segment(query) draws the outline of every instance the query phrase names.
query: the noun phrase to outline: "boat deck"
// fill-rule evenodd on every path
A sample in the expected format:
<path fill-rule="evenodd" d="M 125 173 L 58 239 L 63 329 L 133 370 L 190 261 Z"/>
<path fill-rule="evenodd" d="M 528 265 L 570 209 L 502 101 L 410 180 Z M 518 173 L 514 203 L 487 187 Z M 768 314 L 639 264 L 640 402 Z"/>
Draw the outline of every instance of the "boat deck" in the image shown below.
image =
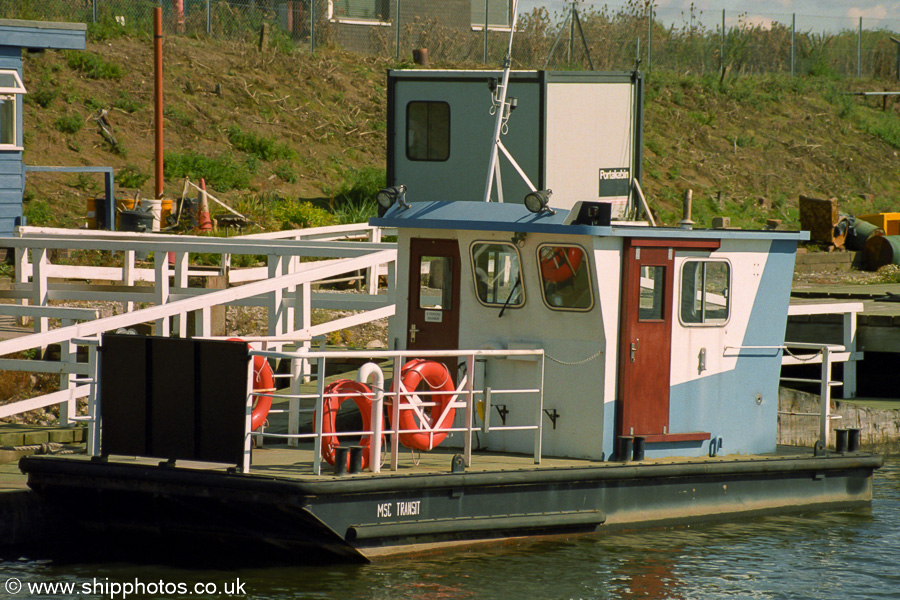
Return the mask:
<path fill-rule="evenodd" d="M 331 466 L 323 461 L 321 475 L 313 474 L 313 450 L 289 447 L 282 444 L 254 449 L 250 475 L 283 480 L 312 482 L 374 478 L 451 474 L 451 458 L 462 451 L 457 448 L 438 448 L 426 453 L 413 453 L 407 449 L 402 450 L 398 471 L 392 471 L 386 463 L 378 473 L 365 470 L 359 473 L 336 475 Z M 546 470 L 591 468 L 614 470 L 629 467 L 645 467 L 669 465 L 710 465 L 728 463 L 745 463 L 774 462 L 813 458 L 813 449 L 780 445 L 775 453 L 754 455 L 726 455 L 715 457 L 676 457 L 624 462 L 566 458 L 544 457 L 541 464 L 535 464 L 532 456 L 488 451 L 473 451 L 472 464 L 466 468 L 466 473 L 508 473 Z M 182 469 L 194 469 L 213 472 L 225 472 L 234 466 L 193 461 L 177 461 L 176 466 Z M 114 456 L 109 458 L 109 463 L 151 467 L 159 465 L 161 461 L 153 458 Z M 849 453 L 844 455 L 829 453 L 835 457 L 861 455 L 867 453 Z M 90 460 L 85 456 L 69 456 L 70 460 Z"/>

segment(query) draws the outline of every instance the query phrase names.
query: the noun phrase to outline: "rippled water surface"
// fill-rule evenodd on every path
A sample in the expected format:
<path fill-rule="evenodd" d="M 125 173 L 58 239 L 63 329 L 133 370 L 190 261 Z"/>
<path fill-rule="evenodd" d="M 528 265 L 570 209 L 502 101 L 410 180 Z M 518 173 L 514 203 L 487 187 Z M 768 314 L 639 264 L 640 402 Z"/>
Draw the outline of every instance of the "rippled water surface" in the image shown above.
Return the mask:
<path fill-rule="evenodd" d="M 692 599 L 900 599 L 900 459 L 891 458 L 875 476 L 875 497 L 871 509 L 760 518 L 685 528 L 614 534 L 601 537 L 546 541 L 371 565 L 206 571 L 110 564 L 61 565 L 30 561 L 0 563 L 0 598 L 112 597 L 114 583 L 141 581 L 171 586 L 180 583 L 192 591 L 198 583 L 217 592 L 209 597 L 225 597 L 226 586 L 255 599 L 309 598 L 336 599 L 476 599 L 585 598 L 610 599 L 643 598 Z M 74 583 L 80 593 L 28 593 L 28 586 L 43 582 Z M 11 577 L 21 582 L 24 588 L 13 597 L 3 586 Z M 170 598 L 191 597 L 178 593 L 148 593 L 139 597 Z"/>

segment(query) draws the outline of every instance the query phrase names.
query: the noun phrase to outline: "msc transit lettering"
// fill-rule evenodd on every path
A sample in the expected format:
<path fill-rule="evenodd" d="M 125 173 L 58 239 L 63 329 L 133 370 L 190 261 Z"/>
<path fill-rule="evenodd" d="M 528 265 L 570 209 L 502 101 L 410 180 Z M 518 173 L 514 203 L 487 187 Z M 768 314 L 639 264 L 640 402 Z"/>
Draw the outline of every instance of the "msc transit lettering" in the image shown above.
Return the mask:
<path fill-rule="evenodd" d="M 381 503 L 376 506 L 376 512 L 377 518 L 390 518 L 394 516 L 416 516 L 420 514 L 421 508 L 421 501 L 417 500 L 415 501 L 398 501 L 394 503 L 389 502 L 385 503 Z"/>

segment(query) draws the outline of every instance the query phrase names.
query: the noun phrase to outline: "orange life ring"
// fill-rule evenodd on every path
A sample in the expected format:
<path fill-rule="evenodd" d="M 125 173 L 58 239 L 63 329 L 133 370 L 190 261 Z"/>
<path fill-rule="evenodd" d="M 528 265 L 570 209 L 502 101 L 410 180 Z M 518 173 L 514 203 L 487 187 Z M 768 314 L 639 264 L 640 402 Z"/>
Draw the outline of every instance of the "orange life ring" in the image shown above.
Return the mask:
<path fill-rule="evenodd" d="M 329 464 L 334 465 L 335 459 L 335 448 L 341 445 L 339 439 L 335 434 L 337 413 L 341 404 L 348 399 L 352 399 L 359 409 L 361 414 L 363 431 L 372 431 L 372 416 L 371 401 L 372 391 L 366 384 L 346 379 L 342 379 L 329 384 L 325 389 L 325 397 L 323 407 L 323 414 L 322 431 L 324 435 L 321 452 L 323 457 Z M 366 469 L 370 461 L 370 449 L 373 435 L 363 435 L 358 445 L 364 448 L 362 456 L 362 468 Z M 312 430 L 316 430 L 314 421 Z"/>
<path fill-rule="evenodd" d="M 584 253 L 580 248 L 572 247 L 545 247 L 541 249 L 541 256 L 540 265 L 542 278 L 546 281 L 558 283 L 568 280 L 577 273 L 584 257 Z"/>
<path fill-rule="evenodd" d="M 412 392 L 424 381 L 430 391 L 440 391 L 448 393 L 427 396 L 426 401 L 435 403 L 426 416 L 428 423 L 416 418 L 416 411 L 407 409 L 399 412 L 399 430 L 421 430 L 416 433 L 401 433 L 398 438 L 404 446 L 424 451 L 429 451 L 441 443 L 448 436 L 446 431 L 434 433 L 430 430 L 437 428 L 443 429 L 451 426 L 455 413 L 455 408 L 450 408 L 444 417 L 436 424 L 453 397 L 455 385 L 446 366 L 438 361 L 414 359 L 404 364 L 401 373 L 401 381 L 406 390 Z M 411 401 L 408 396 L 404 396 L 400 400 L 401 404 L 407 404 Z"/>
<path fill-rule="evenodd" d="M 253 387 L 254 391 L 275 392 L 274 374 L 271 367 L 266 359 L 261 356 L 254 356 L 253 379 Z M 254 404 L 251 417 L 251 431 L 255 431 L 264 423 L 271 408 L 273 398 L 269 395 L 254 394 Z M 238 338 L 229 338 L 229 341 L 245 342 Z"/>

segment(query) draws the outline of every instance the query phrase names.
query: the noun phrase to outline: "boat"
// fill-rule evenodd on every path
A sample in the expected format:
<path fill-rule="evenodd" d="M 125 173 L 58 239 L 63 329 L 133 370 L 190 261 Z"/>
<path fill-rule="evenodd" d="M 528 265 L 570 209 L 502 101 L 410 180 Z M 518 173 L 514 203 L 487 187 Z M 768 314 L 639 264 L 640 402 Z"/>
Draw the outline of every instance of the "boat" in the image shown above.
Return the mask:
<path fill-rule="evenodd" d="M 104 334 L 100 362 L 102 439 L 97 456 L 32 456 L 20 460 L 29 484 L 61 522 L 60 528 L 167 549 L 213 546 L 301 562 L 324 559 L 366 561 L 392 554 L 545 535 L 596 534 L 620 528 L 659 526 L 787 511 L 863 507 L 872 501 L 872 474 L 883 458 L 849 448 L 781 448 L 776 445 L 778 382 L 794 254 L 805 233 L 653 227 L 609 221 L 609 206 L 583 202 L 576 210 L 530 211 L 524 204 L 459 202 L 406 203 L 399 197 L 375 223 L 398 229 L 398 298 L 390 329 L 392 350 L 251 352 L 243 342 Z M 265 360 L 250 360 L 251 354 L 320 364 L 348 356 L 369 358 L 356 380 L 321 381 L 305 408 L 312 408 L 312 431 L 294 433 L 294 444 L 253 449 L 254 397 L 272 393 Z M 356 403 L 366 417 L 361 431 L 338 431 L 333 413 L 343 402 Z M 165 369 L 165 380 L 152 380 L 153 369 Z M 384 381 L 386 369 L 392 369 L 394 383 Z"/>
<path fill-rule="evenodd" d="M 843 509 L 870 505 L 873 475 L 883 457 L 860 451 L 854 435 L 833 447 L 789 448 L 777 446 L 779 381 L 794 259 L 806 231 L 698 229 L 687 211 L 675 228 L 629 218 L 641 196 L 634 171 L 640 157 L 631 126 L 623 163 L 590 171 L 603 182 L 625 180 L 626 199 L 619 184 L 586 193 L 554 193 L 534 184 L 500 140 L 511 113 L 509 60 L 500 78 L 486 74 L 496 119 L 484 197 L 445 192 L 445 199 L 416 200 L 414 190 L 395 180 L 405 171 L 394 164 L 391 185 L 377 195 L 381 213 L 369 223 L 397 230 L 395 312 L 389 325 L 389 350 L 262 350 L 238 341 L 166 338 L 116 334 L 102 335 L 90 456 L 31 456 L 19 462 L 57 536 L 88 535 L 120 553 L 129 548 L 156 548 L 162 556 L 219 549 L 247 561 L 364 562 L 390 556 L 552 536 L 595 535 L 624 528 L 657 527 L 792 511 Z M 287 361 L 293 374 L 316 372 L 307 394 L 276 393 L 267 360 Z M 513 185 L 500 186 L 499 156 L 506 156 L 528 193 L 512 202 Z M 363 363 L 355 377 L 328 380 L 328 363 L 351 358 Z M 284 430 L 259 428 L 274 397 L 289 421 Z M 567 176 L 552 156 L 543 165 L 539 184 Z M 359 409 L 359 424 L 341 429 L 338 413 L 351 405 Z M 615 80 L 639 87 L 639 74 Z M 545 93 L 554 79 L 537 74 Z M 401 146 L 415 136 L 398 135 Z"/>

